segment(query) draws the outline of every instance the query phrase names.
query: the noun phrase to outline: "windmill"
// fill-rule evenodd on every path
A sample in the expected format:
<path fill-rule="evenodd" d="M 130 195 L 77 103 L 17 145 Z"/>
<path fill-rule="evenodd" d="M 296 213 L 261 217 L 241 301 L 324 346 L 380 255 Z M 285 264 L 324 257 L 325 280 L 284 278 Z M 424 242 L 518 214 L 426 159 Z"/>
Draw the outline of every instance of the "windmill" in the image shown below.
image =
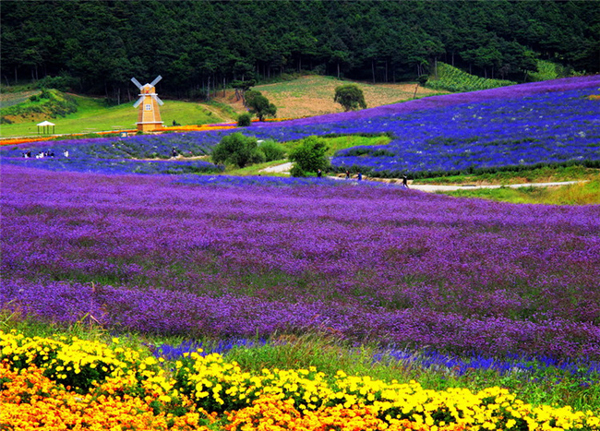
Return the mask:
<path fill-rule="evenodd" d="M 138 131 L 144 132 L 162 128 L 164 126 L 160 116 L 159 105 L 163 106 L 163 102 L 158 97 L 155 91 L 155 86 L 163 77 L 159 75 L 150 83 L 142 86 L 136 78 L 132 78 L 131 80 L 140 90 L 139 99 L 134 105 L 134 109 L 139 106 L 137 127 Z"/>

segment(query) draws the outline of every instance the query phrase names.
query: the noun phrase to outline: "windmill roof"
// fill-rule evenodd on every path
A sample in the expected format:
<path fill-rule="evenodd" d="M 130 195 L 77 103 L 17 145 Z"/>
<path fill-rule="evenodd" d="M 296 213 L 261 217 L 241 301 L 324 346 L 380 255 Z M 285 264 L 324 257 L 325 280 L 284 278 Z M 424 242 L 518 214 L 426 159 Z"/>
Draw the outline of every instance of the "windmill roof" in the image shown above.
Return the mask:
<path fill-rule="evenodd" d="M 55 124 L 48 121 L 44 121 L 42 122 L 37 124 L 37 126 L 55 126 Z"/>

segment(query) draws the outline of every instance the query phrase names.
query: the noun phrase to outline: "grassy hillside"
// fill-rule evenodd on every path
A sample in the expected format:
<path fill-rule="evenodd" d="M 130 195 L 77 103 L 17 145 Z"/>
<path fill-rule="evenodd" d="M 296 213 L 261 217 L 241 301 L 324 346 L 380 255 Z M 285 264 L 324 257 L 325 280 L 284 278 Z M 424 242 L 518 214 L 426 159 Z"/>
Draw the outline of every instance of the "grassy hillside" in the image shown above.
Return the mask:
<path fill-rule="evenodd" d="M 133 108 L 133 104 L 128 103 L 117 106 L 107 107 L 102 99 L 72 95 L 73 99 L 77 102 L 77 111 L 62 118 L 49 119 L 56 124 L 55 132 L 59 134 L 80 133 L 88 133 L 111 130 L 133 129 L 137 120 L 137 109 Z M 231 120 L 230 116 L 217 106 L 179 101 L 165 100 L 165 104 L 161 108 L 161 118 L 167 126 L 172 125 L 173 121 L 183 125 L 217 123 Z M 32 120 L 18 123 L 2 125 L 0 136 L 4 137 L 33 135 L 37 134 L 36 124 L 46 118 L 36 117 Z M 12 109 L 21 105 L 14 105 Z"/>
<path fill-rule="evenodd" d="M 137 120 L 137 111 L 132 107 L 133 103 L 127 103 L 112 107 L 106 107 L 105 100 L 73 95 L 78 105 L 77 112 L 54 120 L 48 115 L 39 114 L 23 121 L 10 124 L 3 124 L 0 137 L 28 136 L 37 134 L 36 124 L 48 118 L 56 125 L 55 133 L 59 134 L 84 133 L 134 128 Z M 277 118 L 296 118 L 314 116 L 342 111 L 341 105 L 333 102 L 335 88 L 344 82 L 330 77 L 316 76 L 305 76 L 290 81 L 256 86 L 278 109 Z M 236 115 L 246 111 L 241 100 L 237 100 L 233 90 L 228 90 L 209 103 L 197 103 L 167 100 L 161 110 L 161 116 L 166 126 L 172 125 L 174 121 L 182 125 L 207 124 L 235 120 Z M 363 90 L 368 107 L 374 107 L 412 99 L 417 91 L 416 98 L 439 93 L 436 91 L 421 87 L 417 88 L 415 83 L 373 85 L 362 83 L 357 83 Z M 2 94 L 2 115 L 9 109 L 16 109 L 23 104 L 28 104 L 28 98 L 37 92 L 25 91 Z"/>
<path fill-rule="evenodd" d="M 277 118 L 301 118 L 339 112 L 343 112 L 341 105 L 335 103 L 333 99 L 336 87 L 348 82 L 329 77 L 311 75 L 313 76 L 305 76 L 289 81 L 256 86 L 255 88 L 268 98 L 277 108 Z M 363 91 L 366 103 L 369 108 L 395 103 L 412 99 L 415 95 L 416 83 L 382 84 L 372 84 L 356 82 Z M 233 90 L 226 92 L 225 97 L 221 96 L 216 100 L 233 106 L 239 112 L 244 112 L 243 102 L 236 100 Z M 416 97 L 443 93 L 447 92 L 420 87 L 417 91 Z"/>

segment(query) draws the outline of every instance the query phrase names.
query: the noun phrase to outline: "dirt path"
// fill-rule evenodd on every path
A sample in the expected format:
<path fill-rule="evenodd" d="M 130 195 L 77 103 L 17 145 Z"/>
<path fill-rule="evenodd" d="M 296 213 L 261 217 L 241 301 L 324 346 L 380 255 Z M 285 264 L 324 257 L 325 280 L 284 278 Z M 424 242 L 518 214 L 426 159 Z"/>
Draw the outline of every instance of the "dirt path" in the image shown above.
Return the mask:
<path fill-rule="evenodd" d="M 420 184 L 415 184 L 409 180 L 409 188 L 430 193 L 444 191 L 469 190 L 478 189 L 495 189 L 503 187 L 515 188 L 530 187 L 554 187 L 580 183 L 581 181 L 545 182 L 502 185 L 480 185 L 464 184 L 442 185 Z M 289 162 L 278 165 L 265 168 L 259 172 L 282 173 L 289 173 L 293 163 Z M 363 177 L 363 181 L 370 181 L 381 182 L 399 185 L 403 184 L 401 179 L 371 178 L 367 177 Z M 345 174 L 339 174 L 336 176 L 329 176 L 328 178 L 336 180 L 345 180 Z M 356 175 L 354 175 L 350 181 L 356 181 Z"/>
<path fill-rule="evenodd" d="M 495 189 L 503 187 L 515 188 L 530 187 L 548 187 L 561 186 L 579 183 L 581 181 L 566 181 L 564 182 L 529 183 L 504 185 L 427 185 L 411 184 L 408 186 L 412 189 L 428 192 L 447 191 L 465 190 L 482 189 Z"/>
<path fill-rule="evenodd" d="M 409 189 L 418 190 L 431 193 L 438 192 L 463 190 L 486 189 L 497 189 L 503 187 L 513 188 L 534 187 L 554 187 L 580 183 L 581 182 L 588 182 L 587 181 L 574 181 L 552 182 L 522 183 L 518 184 L 496 185 L 484 185 L 462 184 L 441 185 L 425 184 L 415 184 L 411 181 L 408 182 Z M 387 183 L 391 184 L 395 184 L 399 186 L 402 184 L 402 179 L 395 179 L 375 178 L 363 177 L 363 181 L 370 181 Z M 345 180 L 345 176 L 341 175 L 337 176 L 330 176 L 329 178 L 337 180 Z M 354 176 L 351 181 L 356 181 L 356 177 Z"/>

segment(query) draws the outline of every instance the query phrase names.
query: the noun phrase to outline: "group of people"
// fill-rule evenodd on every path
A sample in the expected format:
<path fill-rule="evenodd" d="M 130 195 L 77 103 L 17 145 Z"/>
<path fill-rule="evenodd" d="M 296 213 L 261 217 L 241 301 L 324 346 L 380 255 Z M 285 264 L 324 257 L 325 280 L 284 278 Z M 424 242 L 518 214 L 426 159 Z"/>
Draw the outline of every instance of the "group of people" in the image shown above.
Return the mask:
<path fill-rule="evenodd" d="M 406 175 L 403 175 L 402 178 L 402 187 L 408 189 L 408 179 Z M 345 179 L 351 179 L 351 175 L 349 170 L 346 170 Z M 359 171 L 357 174 L 357 180 L 360 181 L 362 180 L 362 173 Z M 318 176 L 321 176 L 319 170 Z"/>
<path fill-rule="evenodd" d="M 362 181 L 362 173 L 359 171 L 357 174 L 357 179 L 358 181 Z M 345 179 L 351 179 L 351 175 L 349 170 L 347 170 L 346 173 Z"/>
<path fill-rule="evenodd" d="M 34 156 L 33 156 L 31 151 L 23 152 L 22 155 L 23 158 L 31 158 L 35 157 L 36 159 L 47 158 L 54 158 L 55 154 L 53 150 L 49 150 L 47 151 L 40 151 Z M 69 152 L 68 150 L 64 150 L 63 155 L 65 157 L 69 157 Z"/>

